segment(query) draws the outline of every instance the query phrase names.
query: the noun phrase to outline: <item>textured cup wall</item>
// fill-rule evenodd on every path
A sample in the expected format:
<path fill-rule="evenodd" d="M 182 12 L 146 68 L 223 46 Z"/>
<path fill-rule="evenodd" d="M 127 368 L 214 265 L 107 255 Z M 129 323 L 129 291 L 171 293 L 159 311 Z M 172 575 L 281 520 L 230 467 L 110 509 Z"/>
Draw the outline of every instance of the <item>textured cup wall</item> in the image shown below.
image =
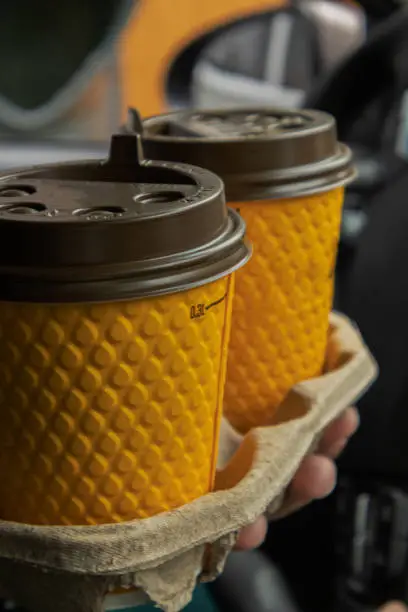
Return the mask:
<path fill-rule="evenodd" d="M 337 188 L 326 193 L 300 198 L 232 204 L 247 222 L 247 235 L 253 244 L 254 252 L 252 259 L 237 275 L 224 405 L 227 418 L 238 431 L 245 432 L 252 427 L 271 424 L 276 409 L 293 385 L 321 373 L 326 349 L 329 315 L 332 305 L 335 266 L 344 194 L 344 188 Z"/>
<path fill-rule="evenodd" d="M 184 504 L 208 492 L 214 479 L 231 313 L 233 278 L 227 277 L 210 284 L 182 293 L 144 300 L 90 305 L 44 305 L 0 303 L 0 519 L 35 524 L 97 524 L 143 518 Z"/>

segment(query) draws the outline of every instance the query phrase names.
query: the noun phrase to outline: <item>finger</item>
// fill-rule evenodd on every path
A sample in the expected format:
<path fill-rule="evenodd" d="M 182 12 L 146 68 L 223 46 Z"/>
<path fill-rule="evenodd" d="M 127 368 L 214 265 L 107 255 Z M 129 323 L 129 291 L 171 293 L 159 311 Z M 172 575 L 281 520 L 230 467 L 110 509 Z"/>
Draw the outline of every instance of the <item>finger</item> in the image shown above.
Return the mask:
<path fill-rule="evenodd" d="M 391 602 L 382 607 L 379 612 L 408 612 L 408 610 L 405 605 L 399 602 Z"/>
<path fill-rule="evenodd" d="M 236 543 L 236 548 L 240 550 L 248 550 L 259 547 L 263 542 L 266 536 L 268 527 L 267 521 L 265 517 L 261 516 L 252 524 L 245 527 L 241 530 Z"/>
<path fill-rule="evenodd" d="M 279 519 L 289 515 L 295 512 L 315 499 L 321 499 L 328 496 L 333 490 L 336 484 L 337 474 L 337 470 L 335 465 L 331 460 L 326 457 L 317 455 L 312 455 L 305 458 L 297 472 L 289 488 L 285 502 L 274 518 Z"/>
<path fill-rule="evenodd" d="M 327 428 L 323 435 L 318 447 L 317 452 L 323 454 L 327 454 L 339 441 L 348 439 L 350 437 L 357 431 L 359 424 L 359 414 L 355 408 L 348 408 L 343 415 L 331 423 Z"/>
<path fill-rule="evenodd" d="M 348 439 L 342 439 L 344 440 L 340 440 L 336 443 L 329 449 L 326 451 L 325 456 L 329 458 L 334 460 L 338 458 L 341 454 L 347 445 L 348 443 Z"/>
<path fill-rule="evenodd" d="M 300 502 L 310 501 L 313 499 L 321 499 L 328 496 L 334 489 L 336 482 L 336 468 L 333 462 L 328 458 L 322 455 L 310 455 L 305 458 L 299 468 L 290 486 L 290 493 L 293 499 Z"/>

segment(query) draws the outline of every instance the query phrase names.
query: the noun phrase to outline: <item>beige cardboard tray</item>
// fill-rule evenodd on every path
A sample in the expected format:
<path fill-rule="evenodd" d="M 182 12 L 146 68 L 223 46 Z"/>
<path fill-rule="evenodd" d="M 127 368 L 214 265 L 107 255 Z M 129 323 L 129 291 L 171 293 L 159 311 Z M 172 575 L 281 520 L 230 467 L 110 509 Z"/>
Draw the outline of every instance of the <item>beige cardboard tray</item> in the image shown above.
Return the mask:
<path fill-rule="evenodd" d="M 285 491 L 302 460 L 311 450 L 324 429 L 365 391 L 377 374 L 377 367 L 358 331 L 347 318 L 333 314 L 331 318 L 325 373 L 320 377 L 295 386 L 280 407 L 271 426 L 254 429 L 242 439 L 225 421 L 222 428 L 218 471 L 215 491 L 179 509 L 150 518 L 126 523 L 91 527 L 38 527 L 0 521 L 0 588 L 11 599 L 33 612 L 102 612 L 105 594 L 119 587 L 137 587 L 139 594 L 146 596 L 167 612 L 178 612 L 189 602 L 197 581 L 213 580 L 222 570 L 226 559 L 233 547 L 239 530 L 263 513 L 273 516 L 285 502 Z"/>

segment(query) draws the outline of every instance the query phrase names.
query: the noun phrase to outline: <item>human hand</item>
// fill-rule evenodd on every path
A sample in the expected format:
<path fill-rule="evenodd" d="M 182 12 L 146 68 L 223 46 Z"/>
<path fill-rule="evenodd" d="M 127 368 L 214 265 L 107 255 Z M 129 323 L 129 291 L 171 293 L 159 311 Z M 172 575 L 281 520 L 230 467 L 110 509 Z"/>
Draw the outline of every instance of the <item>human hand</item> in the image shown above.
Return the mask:
<path fill-rule="evenodd" d="M 408 612 L 408 611 L 407 607 L 403 604 L 399 602 L 390 602 L 380 609 L 379 612 Z"/>
<path fill-rule="evenodd" d="M 359 417 L 355 408 L 348 408 L 343 415 L 327 427 L 323 435 L 318 448 L 314 453 L 304 459 L 290 485 L 284 512 L 281 512 L 278 518 L 285 516 L 301 508 L 316 499 L 321 499 L 329 495 L 335 487 L 337 474 L 335 460 L 345 448 L 349 439 L 357 430 L 359 423 Z M 262 515 L 254 523 L 242 529 L 237 541 L 237 549 L 246 550 L 260 546 L 265 538 L 268 526 L 266 518 Z M 385 612 L 393 612 L 393 607 L 391 609 Z M 394 611 L 399 612 L 399 607 Z"/>

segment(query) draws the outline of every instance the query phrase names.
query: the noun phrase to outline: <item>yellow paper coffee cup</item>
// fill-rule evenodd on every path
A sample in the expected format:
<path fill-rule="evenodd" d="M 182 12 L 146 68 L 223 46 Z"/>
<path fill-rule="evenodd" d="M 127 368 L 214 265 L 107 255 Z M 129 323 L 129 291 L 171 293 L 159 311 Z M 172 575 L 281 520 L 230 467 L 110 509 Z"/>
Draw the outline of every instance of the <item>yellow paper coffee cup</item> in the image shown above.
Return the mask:
<path fill-rule="evenodd" d="M 110 158 L 105 162 L 74 163 L 42 167 L 0 176 L 0 519 L 42 525 L 89 525 L 143 518 L 180 506 L 210 491 L 214 477 L 230 325 L 234 271 L 248 259 L 249 251 L 243 239 L 245 225 L 237 213 L 226 209 L 221 181 L 210 172 L 181 165 L 141 161 L 137 137 L 125 135 L 113 137 Z"/>
<path fill-rule="evenodd" d="M 273 109 L 245 109 L 196 112 L 182 112 L 146 119 L 143 123 L 143 140 L 147 155 L 197 164 L 215 171 L 224 181 L 228 203 L 238 211 L 245 221 L 254 252 L 251 262 L 237 273 L 230 346 L 224 403 L 226 415 L 233 426 L 243 433 L 253 427 L 277 423 L 277 409 L 293 385 L 321 373 L 326 349 L 329 313 L 332 306 L 334 275 L 345 186 L 354 176 L 349 148 L 337 142 L 335 120 L 322 112 Z M 280 411 L 279 418 L 287 418 Z"/>

